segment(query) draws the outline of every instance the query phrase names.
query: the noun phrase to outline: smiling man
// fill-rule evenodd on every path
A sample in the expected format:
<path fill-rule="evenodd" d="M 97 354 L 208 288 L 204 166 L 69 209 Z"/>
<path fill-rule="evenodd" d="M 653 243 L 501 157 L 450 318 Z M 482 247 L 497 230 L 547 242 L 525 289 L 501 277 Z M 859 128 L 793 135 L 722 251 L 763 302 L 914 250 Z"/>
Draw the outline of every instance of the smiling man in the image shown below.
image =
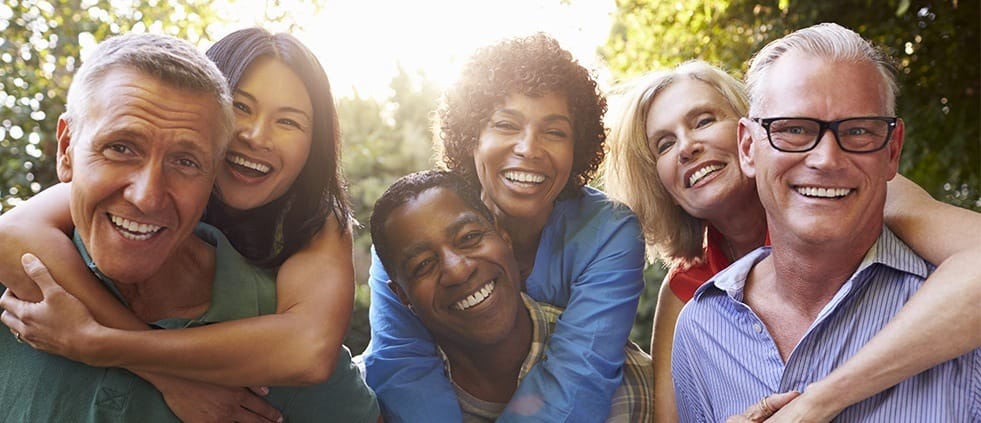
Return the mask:
<path fill-rule="evenodd" d="M 177 329 L 274 313 L 276 305 L 274 274 L 249 264 L 216 228 L 198 222 L 206 205 L 232 128 L 231 98 L 224 77 L 210 60 L 190 43 L 161 35 L 131 34 L 108 39 L 99 45 L 78 71 L 69 90 L 67 112 L 58 120 L 58 178 L 70 184 L 70 208 L 75 246 L 89 269 L 138 318 L 157 329 Z M 191 420 L 274 421 L 280 417 L 292 421 L 376 421 L 379 411 L 374 396 L 345 355 L 341 355 L 329 381 L 308 387 L 273 387 L 263 399 L 244 388 L 194 384 L 149 372 L 140 373 L 147 381 L 124 369 L 95 367 L 32 349 L 32 339 L 21 337 L 22 324 L 0 334 L 0 405 L 0 420 L 15 422 L 180 422 L 176 413 L 196 411 Z M 25 255 L 24 262 L 47 300 L 69 295 L 58 287 L 31 256 Z M 158 390 L 162 384 L 198 402 L 203 410 L 172 409 Z M 12 313 L 19 323 L 28 322 L 32 305 L 6 294 L 3 298 L 5 324 Z M 222 408 L 227 397 L 233 404 Z"/>
<path fill-rule="evenodd" d="M 509 237 L 495 225 L 493 216 L 477 195 L 453 172 L 425 171 L 408 175 L 395 182 L 376 203 L 371 219 L 372 239 L 379 257 L 391 278 L 389 286 L 431 333 L 443 357 L 446 375 L 453 383 L 466 422 L 492 422 L 502 413 L 523 378 L 534 364 L 545 358 L 545 345 L 562 309 L 536 301 L 521 292 L 518 264 L 511 250 Z M 625 349 L 627 358 L 623 370 L 623 382 L 615 394 L 607 421 L 628 422 L 650 421 L 652 374 L 649 357 L 630 342 Z M 559 383 L 576 384 L 574 379 Z"/>
<path fill-rule="evenodd" d="M 679 415 L 684 422 L 722 421 L 756 403 L 744 417 L 760 422 L 774 412 L 766 398 L 771 394 L 804 389 L 850 358 L 897 313 L 934 269 L 882 225 L 887 182 L 896 175 L 904 137 L 904 122 L 895 116 L 896 81 L 887 57 L 854 32 L 833 23 L 808 27 L 768 44 L 754 58 L 747 76 L 750 99 L 750 117 L 739 120 L 740 164 L 745 173 L 754 179 L 765 211 L 772 247 L 763 247 L 737 261 L 700 288 L 681 313 L 677 324 L 672 364 Z M 941 364 L 840 412 L 835 421 L 970 421 L 981 413 L 975 394 L 981 389 L 981 352 L 975 351 Z"/>

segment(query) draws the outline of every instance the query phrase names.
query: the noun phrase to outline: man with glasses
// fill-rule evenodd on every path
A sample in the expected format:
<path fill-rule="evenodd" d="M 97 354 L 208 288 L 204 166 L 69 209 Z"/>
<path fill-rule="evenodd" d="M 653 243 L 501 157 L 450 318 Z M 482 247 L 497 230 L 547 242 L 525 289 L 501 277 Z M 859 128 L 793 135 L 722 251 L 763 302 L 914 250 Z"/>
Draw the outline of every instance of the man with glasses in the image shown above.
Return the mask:
<path fill-rule="evenodd" d="M 747 410 L 736 421 L 761 421 L 773 414 L 776 401 L 767 402 L 769 394 L 803 390 L 851 357 L 899 311 L 933 269 L 882 225 L 887 182 L 896 175 L 904 136 L 903 121 L 895 117 L 896 80 L 888 58 L 854 32 L 835 24 L 821 24 L 792 33 L 765 46 L 753 59 L 746 79 L 750 98 L 750 118 L 740 119 L 738 131 L 741 168 L 754 180 L 766 214 L 771 243 L 737 261 L 700 288 L 678 318 L 673 355 L 673 370 L 679 414 L 682 421 L 720 421 Z M 842 410 L 835 421 L 970 421 L 981 414 L 975 393 L 981 392 L 981 351 L 975 351 L 941 364 L 864 401 Z"/>

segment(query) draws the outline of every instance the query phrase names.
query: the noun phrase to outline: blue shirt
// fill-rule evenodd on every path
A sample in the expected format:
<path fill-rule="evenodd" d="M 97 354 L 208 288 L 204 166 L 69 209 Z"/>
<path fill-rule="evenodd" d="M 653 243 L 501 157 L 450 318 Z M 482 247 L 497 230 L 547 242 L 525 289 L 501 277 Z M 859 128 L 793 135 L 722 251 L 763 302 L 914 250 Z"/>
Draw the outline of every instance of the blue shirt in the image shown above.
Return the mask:
<path fill-rule="evenodd" d="M 600 422 L 609 414 L 612 395 L 621 383 L 625 344 L 632 326 L 643 284 L 644 246 L 639 224 L 634 214 L 625 207 L 614 203 L 601 192 L 584 186 L 582 197 L 557 202 L 542 233 L 533 269 L 526 282 L 526 293 L 536 300 L 565 308 L 548 343 L 545 360 L 537 364 L 523 380 L 499 421 Z M 390 279 L 374 253 L 370 271 L 371 303 L 370 310 L 371 340 L 364 357 L 368 384 L 376 391 L 387 421 L 426 422 L 459 422 L 462 417 L 454 390 L 446 376 L 434 342 L 422 324 L 398 299 L 385 283 Z"/>
<path fill-rule="evenodd" d="M 753 266 L 770 254 L 770 247 L 763 247 L 742 258 L 700 288 L 681 313 L 676 327 L 672 364 L 678 412 L 682 422 L 717 422 L 740 413 L 766 395 L 793 390 L 803 391 L 808 384 L 820 380 L 856 353 L 904 306 L 934 269 L 885 228 L 855 272 L 822 310 L 784 363 L 765 325 L 743 301 L 743 290 L 746 278 Z M 981 395 L 981 350 L 974 351 L 941 364 L 843 410 L 834 420 L 840 422 L 957 422 L 980 421 L 979 399 Z"/>

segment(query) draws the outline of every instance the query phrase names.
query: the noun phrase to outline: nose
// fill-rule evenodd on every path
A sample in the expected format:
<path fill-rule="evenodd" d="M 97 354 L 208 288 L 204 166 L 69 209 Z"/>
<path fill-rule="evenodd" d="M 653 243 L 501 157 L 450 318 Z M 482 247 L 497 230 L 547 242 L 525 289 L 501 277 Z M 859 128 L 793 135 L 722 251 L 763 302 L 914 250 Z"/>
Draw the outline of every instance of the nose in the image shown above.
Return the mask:
<path fill-rule="evenodd" d="M 476 270 L 476 266 L 474 260 L 464 254 L 460 254 L 454 251 L 444 252 L 442 261 L 443 269 L 441 283 L 447 286 L 466 283 L 474 274 Z"/>
<path fill-rule="evenodd" d="M 690 133 L 683 133 L 678 136 L 677 143 L 679 150 L 679 159 L 681 164 L 686 164 L 697 159 L 704 151 L 704 147 L 702 142 L 692 137 Z"/>
<path fill-rule="evenodd" d="M 162 163 L 149 163 L 133 174 L 130 182 L 124 192 L 125 199 L 146 214 L 161 209 L 165 203 L 166 199 L 166 182 Z"/>
<path fill-rule="evenodd" d="M 806 153 L 806 164 L 810 167 L 817 169 L 831 170 L 840 168 L 846 166 L 843 159 L 846 152 L 841 149 L 839 145 L 834 131 L 828 128 L 822 132 L 817 144 L 814 148 Z"/>
<path fill-rule="evenodd" d="M 265 124 L 258 119 L 250 119 L 240 123 L 238 134 L 238 138 L 250 148 L 254 150 L 267 150 L 271 149 L 270 131 Z"/>
<path fill-rule="evenodd" d="M 533 129 L 525 129 L 518 138 L 518 139 L 513 148 L 514 153 L 520 157 L 532 159 L 537 158 L 541 156 L 541 141 L 538 132 Z"/>

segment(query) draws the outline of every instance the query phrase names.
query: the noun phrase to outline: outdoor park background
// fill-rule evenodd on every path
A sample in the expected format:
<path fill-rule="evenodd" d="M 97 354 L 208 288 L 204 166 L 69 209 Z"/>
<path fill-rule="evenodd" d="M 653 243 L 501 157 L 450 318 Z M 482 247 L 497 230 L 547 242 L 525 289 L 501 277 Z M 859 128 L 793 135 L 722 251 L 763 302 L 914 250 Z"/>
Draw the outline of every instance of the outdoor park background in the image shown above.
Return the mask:
<path fill-rule="evenodd" d="M 900 171 L 943 201 L 981 211 L 981 96 L 981 54 L 979 2 L 975 0 L 836 0 L 832 1 L 676 0 L 503 0 L 499 1 L 301 0 L 148 0 L 5 0 L 0 7 L 0 214 L 57 181 L 54 165 L 56 151 L 55 128 L 72 75 L 90 47 L 108 36 L 137 30 L 165 33 L 191 40 L 203 49 L 232 30 L 252 25 L 292 32 L 316 52 L 332 81 L 343 133 L 343 164 L 357 220 L 366 224 L 374 201 L 396 177 L 432 166 L 430 115 L 441 90 L 473 49 L 502 37 L 542 30 L 552 34 L 597 76 L 603 88 L 646 71 L 671 66 L 691 58 L 702 58 L 742 77 L 751 54 L 767 42 L 793 30 L 819 22 L 834 21 L 851 28 L 889 50 L 898 59 L 901 89 L 897 111 L 908 127 Z M 355 230 L 355 260 L 358 284 L 357 303 L 347 344 L 357 354 L 368 341 L 367 305 L 368 227 Z M 630 337 L 647 350 L 655 298 L 665 269 L 653 262 L 646 273 L 647 284 Z"/>

